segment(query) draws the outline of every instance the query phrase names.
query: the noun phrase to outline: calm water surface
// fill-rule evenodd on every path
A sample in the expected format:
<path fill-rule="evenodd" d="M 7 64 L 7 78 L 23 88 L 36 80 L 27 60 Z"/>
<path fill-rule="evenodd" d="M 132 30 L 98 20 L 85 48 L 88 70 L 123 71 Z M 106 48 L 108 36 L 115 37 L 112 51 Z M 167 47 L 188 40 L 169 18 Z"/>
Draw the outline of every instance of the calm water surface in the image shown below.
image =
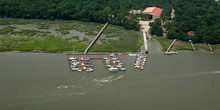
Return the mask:
<path fill-rule="evenodd" d="M 127 56 L 118 56 L 128 70 L 125 72 L 118 72 L 114 73 L 108 72 L 102 60 L 95 60 L 91 61 L 95 67 L 95 72 L 71 72 L 67 60 L 68 56 L 64 54 L 36 53 L 0 53 L 0 110 L 219 110 L 220 108 L 220 54 L 218 53 L 211 54 L 206 51 L 200 51 L 196 53 L 189 51 L 181 51 L 179 55 L 175 55 L 167 56 L 163 55 L 157 42 L 153 41 L 150 45 L 151 49 L 143 71 L 134 68 L 133 65 L 135 58 Z M 65 86 L 65 88 L 60 88 L 61 84 Z"/>

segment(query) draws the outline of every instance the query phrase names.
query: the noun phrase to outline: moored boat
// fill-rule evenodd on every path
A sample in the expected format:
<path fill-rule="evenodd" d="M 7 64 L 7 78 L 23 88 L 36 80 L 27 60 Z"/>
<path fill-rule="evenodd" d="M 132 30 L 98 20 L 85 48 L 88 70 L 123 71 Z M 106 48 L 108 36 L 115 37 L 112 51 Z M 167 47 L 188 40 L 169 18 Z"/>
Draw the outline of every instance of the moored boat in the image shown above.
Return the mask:
<path fill-rule="evenodd" d="M 117 68 L 111 68 L 113 67 L 109 68 L 109 71 L 119 71 L 119 69 Z"/>
<path fill-rule="evenodd" d="M 95 70 L 91 68 L 87 68 L 86 70 L 87 72 L 91 72 Z"/>

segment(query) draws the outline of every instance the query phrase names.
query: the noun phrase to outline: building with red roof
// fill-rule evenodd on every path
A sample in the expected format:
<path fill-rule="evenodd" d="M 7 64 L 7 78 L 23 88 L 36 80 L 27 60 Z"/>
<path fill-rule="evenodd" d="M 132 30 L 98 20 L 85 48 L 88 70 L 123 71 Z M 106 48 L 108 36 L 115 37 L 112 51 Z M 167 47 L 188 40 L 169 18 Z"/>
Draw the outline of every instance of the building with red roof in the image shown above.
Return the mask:
<path fill-rule="evenodd" d="M 146 14 L 147 14 L 151 15 L 151 19 L 155 19 L 161 17 L 161 16 L 163 9 L 156 7 L 148 7 L 141 13 Z"/>

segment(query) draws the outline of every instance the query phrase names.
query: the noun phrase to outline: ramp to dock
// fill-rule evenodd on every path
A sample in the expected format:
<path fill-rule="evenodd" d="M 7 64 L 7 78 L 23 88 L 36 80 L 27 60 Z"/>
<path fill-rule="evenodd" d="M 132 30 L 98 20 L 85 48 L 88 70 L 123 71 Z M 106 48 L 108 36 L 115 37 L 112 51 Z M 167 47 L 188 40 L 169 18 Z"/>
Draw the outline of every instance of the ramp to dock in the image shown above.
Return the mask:
<path fill-rule="evenodd" d="M 148 53 L 149 52 L 148 43 L 146 35 L 146 31 L 143 30 L 143 35 L 144 45 L 144 49 L 145 53 Z"/>
<path fill-rule="evenodd" d="M 86 54 L 94 43 L 96 42 L 102 33 L 109 23 L 109 20 L 100 31 L 95 38 L 90 44 L 85 51 L 84 54 Z"/>
<path fill-rule="evenodd" d="M 175 43 L 177 39 L 175 39 L 169 47 L 166 52 L 169 52 L 172 47 Z"/>

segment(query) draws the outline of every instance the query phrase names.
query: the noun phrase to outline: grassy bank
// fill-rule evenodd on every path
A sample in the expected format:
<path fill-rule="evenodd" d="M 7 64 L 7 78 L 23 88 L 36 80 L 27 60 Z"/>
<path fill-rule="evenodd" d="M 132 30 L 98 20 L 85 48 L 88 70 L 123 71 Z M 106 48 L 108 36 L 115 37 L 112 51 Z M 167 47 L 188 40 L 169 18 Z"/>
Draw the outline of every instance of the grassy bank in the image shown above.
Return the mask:
<path fill-rule="evenodd" d="M 25 51 L 38 50 L 52 52 L 73 51 L 84 51 L 89 44 L 99 31 L 104 24 L 89 22 L 82 22 L 70 20 L 58 20 L 52 21 L 46 20 L 22 19 L 0 18 L 0 51 L 13 51 L 11 50 Z M 137 51 L 142 43 L 142 38 L 139 32 L 135 31 L 127 30 L 119 26 L 109 25 L 104 32 L 96 44 L 92 47 L 90 51 L 101 51 L 105 52 L 110 51 Z"/>
<path fill-rule="evenodd" d="M 172 50 L 192 50 L 191 44 L 189 42 L 177 40 L 177 41 L 173 47 Z M 155 36 L 157 37 L 153 37 L 158 40 L 162 46 L 162 50 L 164 51 L 167 50 L 170 45 L 173 41 L 173 39 L 168 39 L 164 37 L 166 36 Z M 200 49 L 209 50 L 209 48 L 207 44 L 201 43 L 195 43 L 194 46 L 196 49 Z M 220 49 L 220 45 L 211 45 L 214 50 L 216 49 Z"/>
<path fill-rule="evenodd" d="M 41 39 L 34 39 L 27 36 L 22 36 L 14 35 L 4 36 L 0 35 L 0 42 L 1 40 L 0 47 L 0 51 L 10 51 L 14 50 L 23 51 L 38 50 L 42 51 L 55 52 L 70 51 L 74 50 L 79 51 L 83 51 L 87 46 L 87 45 L 76 43 L 78 42 L 68 42 L 68 40 L 59 38 L 58 37 L 50 36 L 45 37 Z"/>

